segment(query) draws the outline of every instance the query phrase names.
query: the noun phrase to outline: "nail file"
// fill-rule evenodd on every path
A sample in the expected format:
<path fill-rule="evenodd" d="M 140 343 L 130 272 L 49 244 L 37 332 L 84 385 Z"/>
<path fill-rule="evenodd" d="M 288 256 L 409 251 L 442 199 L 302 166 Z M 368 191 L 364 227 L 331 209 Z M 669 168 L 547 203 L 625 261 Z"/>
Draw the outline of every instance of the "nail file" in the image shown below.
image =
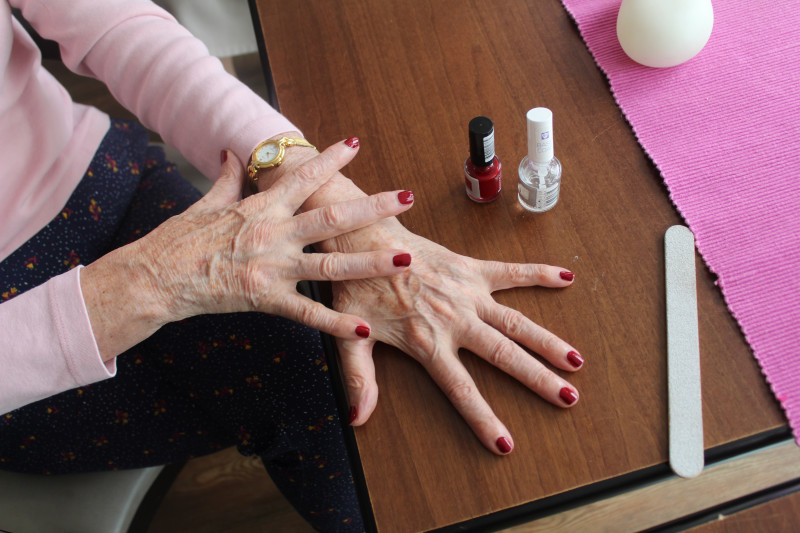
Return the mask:
<path fill-rule="evenodd" d="M 668 363 L 668 401 L 670 466 L 677 475 L 687 478 L 696 477 L 704 468 L 704 457 L 699 345 L 694 236 L 690 230 L 683 226 L 671 226 L 665 234 L 667 335 Z"/>

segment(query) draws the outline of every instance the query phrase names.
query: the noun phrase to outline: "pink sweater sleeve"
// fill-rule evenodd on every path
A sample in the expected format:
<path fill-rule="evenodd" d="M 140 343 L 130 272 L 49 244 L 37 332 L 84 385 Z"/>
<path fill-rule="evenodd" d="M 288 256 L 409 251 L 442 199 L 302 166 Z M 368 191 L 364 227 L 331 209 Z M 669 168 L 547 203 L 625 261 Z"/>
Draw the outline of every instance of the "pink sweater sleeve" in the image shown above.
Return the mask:
<path fill-rule="evenodd" d="M 195 39 L 167 13 L 147 0 L 9 0 L 42 36 L 59 42 L 65 65 L 77 72 L 95 77 L 106 83 L 119 101 L 138 116 L 142 123 L 156 131 L 208 177 L 215 180 L 220 168 L 220 150 L 230 148 L 245 163 L 253 148 L 264 139 L 297 128 L 236 79 L 226 74 L 218 59 L 210 56 L 202 42 Z M 0 305 L 0 323 L 8 340 L 0 345 L 0 414 L 56 393 L 111 377 L 115 372 L 115 363 L 105 364 L 100 359 L 79 284 L 80 269 L 75 269 Z M 66 98 L 63 105 L 73 105 Z"/>
<path fill-rule="evenodd" d="M 115 362 L 102 363 L 93 335 L 88 315 L 81 296 L 79 267 L 56 277 L 46 283 L 0 305 L 0 322 L 4 327 L 4 335 L 14 342 L 3 343 L 0 373 L 0 414 L 63 391 L 112 377 L 116 371 Z"/>
<path fill-rule="evenodd" d="M 117 100 L 134 113 L 144 125 L 160 133 L 165 142 L 176 148 L 209 179 L 216 179 L 220 168 L 219 154 L 222 149 L 232 149 L 245 164 L 254 147 L 264 139 L 297 128 L 243 84 L 225 72 L 220 61 L 209 54 L 205 45 L 177 23 L 168 13 L 147 0 L 71 0 L 67 2 L 36 0 L 15 0 L 26 18 L 43 37 L 57 41 L 61 48 L 63 61 L 71 69 L 105 82 Z"/>

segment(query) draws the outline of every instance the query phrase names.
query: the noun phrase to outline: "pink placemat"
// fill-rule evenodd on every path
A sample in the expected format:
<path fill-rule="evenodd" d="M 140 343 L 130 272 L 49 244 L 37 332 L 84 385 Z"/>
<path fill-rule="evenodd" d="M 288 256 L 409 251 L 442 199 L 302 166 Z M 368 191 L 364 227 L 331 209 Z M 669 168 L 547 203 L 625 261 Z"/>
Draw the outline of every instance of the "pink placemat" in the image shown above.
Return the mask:
<path fill-rule="evenodd" d="M 729 308 L 739 324 L 777 399 L 783 405 L 796 440 L 800 445 L 800 169 L 800 1 L 750 0 L 714 1 L 714 29 L 706 47 L 691 61 L 669 69 L 654 69 L 638 65 L 626 56 L 616 39 L 616 19 L 621 0 L 561 0 L 576 23 L 595 60 L 608 77 L 614 95 L 640 143 L 660 171 L 674 203 L 695 235 L 699 252 L 715 274 Z"/>

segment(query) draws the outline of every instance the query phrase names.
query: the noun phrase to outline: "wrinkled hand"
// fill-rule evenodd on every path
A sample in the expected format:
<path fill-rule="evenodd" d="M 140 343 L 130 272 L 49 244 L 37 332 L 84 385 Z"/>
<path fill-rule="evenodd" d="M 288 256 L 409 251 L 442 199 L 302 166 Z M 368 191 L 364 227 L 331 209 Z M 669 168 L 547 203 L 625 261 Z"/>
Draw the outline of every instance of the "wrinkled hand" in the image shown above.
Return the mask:
<path fill-rule="evenodd" d="M 101 356 L 108 360 L 149 336 L 165 323 L 200 314 L 255 311 L 281 315 L 341 338 L 368 338 L 371 325 L 356 315 L 338 313 L 297 293 L 296 284 L 301 280 L 341 280 L 397 274 L 405 269 L 412 260 L 405 250 L 379 246 L 372 250 L 349 253 L 303 253 L 304 246 L 363 227 L 405 211 L 412 205 L 405 191 L 387 192 L 337 203 L 295 214 L 300 206 L 356 155 L 357 148 L 340 142 L 293 168 L 264 192 L 240 199 L 245 168 L 232 152 L 224 152 L 222 175 L 208 194 L 187 210 L 168 220 L 139 240 L 113 251 L 82 270 L 80 278 L 84 299 Z"/>
<path fill-rule="evenodd" d="M 408 270 L 390 277 L 333 283 L 334 309 L 366 317 L 373 327 L 373 335 L 367 340 L 337 339 L 346 389 L 351 406 L 350 421 L 354 426 L 364 424 L 376 406 L 378 393 L 371 350 L 377 340 L 395 346 L 421 363 L 487 448 L 496 453 L 505 454 L 513 450 L 513 441 L 508 430 L 489 407 L 457 355 L 459 347 L 466 348 L 512 376 L 547 400 L 561 407 L 573 406 L 579 398 L 576 389 L 523 349 L 520 344 L 529 348 L 561 370 L 574 371 L 581 367 L 583 359 L 573 347 L 511 308 L 499 304 L 490 296 L 493 291 L 522 286 L 567 287 L 574 278 L 571 272 L 554 266 L 530 264 L 511 264 L 478 260 L 456 254 L 408 231 L 395 221 L 386 221 L 336 240 L 340 249 L 374 249 L 378 243 L 392 243 L 412 252 L 414 263 Z"/>
<path fill-rule="evenodd" d="M 503 370 L 555 405 L 568 408 L 579 400 L 576 389 L 523 349 L 520 344 L 532 350 L 559 369 L 573 371 L 582 367 L 583 359 L 571 346 L 513 309 L 497 304 L 490 295 L 495 291 L 514 287 L 536 285 L 558 288 L 570 286 L 573 274 L 559 267 L 529 264 L 508 264 L 477 260 L 458 255 L 408 231 L 394 218 L 387 218 L 372 225 L 316 244 L 317 249 L 326 251 L 357 252 L 377 250 L 389 246 L 408 251 L 414 259 L 409 269 L 389 277 L 333 282 L 334 309 L 346 313 L 352 313 L 369 320 L 373 329 L 369 339 L 337 338 L 346 388 L 351 407 L 350 422 L 355 425 L 365 424 L 379 399 L 372 354 L 373 345 L 379 340 L 395 346 L 421 363 L 461 414 L 484 445 L 494 453 L 505 454 L 513 450 L 513 441 L 507 429 L 494 414 L 459 359 L 458 348 L 466 348 Z M 365 194 L 348 178 L 338 172 L 302 206 L 310 210 L 347 198 L 360 198 Z M 259 187 L 265 190 L 314 154 L 309 151 L 292 151 L 292 159 L 259 181 Z"/>
<path fill-rule="evenodd" d="M 398 249 L 351 253 L 303 253 L 303 248 L 309 244 L 360 228 L 408 209 L 410 204 L 400 203 L 399 191 L 376 194 L 370 197 L 341 203 L 295 215 L 300 205 L 335 173 L 355 156 L 357 150 L 339 142 L 278 181 L 267 191 L 239 200 L 244 168 L 232 152 L 227 156 L 222 175 L 208 194 L 184 213 L 170 220 L 155 230 L 144 244 L 157 255 L 152 262 L 159 289 L 172 304 L 172 314 L 179 317 L 210 313 L 257 311 L 281 315 L 342 338 L 368 337 L 370 325 L 357 316 L 340 314 L 299 294 L 295 287 L 300 280 L 346 280 L 364 277 L 393 275 L 406 268 L 394 258 L 406 253 Z"/>

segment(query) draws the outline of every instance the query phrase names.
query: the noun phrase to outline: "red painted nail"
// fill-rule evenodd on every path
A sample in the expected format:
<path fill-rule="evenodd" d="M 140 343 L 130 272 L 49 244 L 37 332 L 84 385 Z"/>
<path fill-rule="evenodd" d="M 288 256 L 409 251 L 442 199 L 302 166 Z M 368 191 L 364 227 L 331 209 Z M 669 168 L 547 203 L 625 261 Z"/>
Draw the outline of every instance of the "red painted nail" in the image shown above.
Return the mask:
<path fill-rule="evenodd" d="M 352 424 L 354 422 L 357 417 L 357 407 L 355 406 L 351 406 L 350 408 L 348 424 Z"/>
<path fill-rule="evenodd" d="M 400 203 L 406 205 L 412 203 L 414 200 L 414 195 L 412 191 L 403 191 L 398 194 L 398 199 Z"/>
<path fill-rule="evenodd" d="M 501 453 L 506 454 L 510 453 L 512 451 L 512 447 L 509 441 L 506 437 L 501 437 L 497 439 L 496 444 L 497 447 Z"/>
<path fill-rule="evenodd" d="M 575 275 L 573 272 L 567 271 L 561 271 L 559 275 L 561 279 L 566 281 L 570 281 L 570 282 L 574 280 Z"/>
<path fill-rule="evenodd" d="M 580 368 L 584 364 L 584 360 L 578 352 L 574 351 L 570 351 L 567 355 L 567 360 L 572 366 L 576 368 Z"/>
<path fill-rule="evenodd" d="M 399 254 L 393 257 L 393 262 L 394 266 L 399 267 L 408 267 L 411 263 L 412 258 L 410 254 L 406 253 L 403 254 Z"/>
<path fill-rule="evenodd" d="M 355 329 L 356 334 L 360 337 L 364 338 L 368 338 L 370 334 L 370 328 L 366 326 L 357 326 Z"/>
<path fill-rule="evenodd" d="M 344 141 L 345 144 L 349 147 L 354 149 L 358 147 L 359 145 L 359 139 L 356 137 L 351 137 Z"/>
<path fill-rule="evenodd" d="M 220 154 L 220 158 L 221 164 L 224 164 L 227 160 L 228 155 L 227 150 L 222 150 Z"/>
<path fill-rule="evenodd" d="M 563 401 L 568 405 L 572 405 L 577 401 L 578 397 L 574 391 L 567 387 L 564 387 L 560 389 L 559 395 L 562 401 Z"/>

